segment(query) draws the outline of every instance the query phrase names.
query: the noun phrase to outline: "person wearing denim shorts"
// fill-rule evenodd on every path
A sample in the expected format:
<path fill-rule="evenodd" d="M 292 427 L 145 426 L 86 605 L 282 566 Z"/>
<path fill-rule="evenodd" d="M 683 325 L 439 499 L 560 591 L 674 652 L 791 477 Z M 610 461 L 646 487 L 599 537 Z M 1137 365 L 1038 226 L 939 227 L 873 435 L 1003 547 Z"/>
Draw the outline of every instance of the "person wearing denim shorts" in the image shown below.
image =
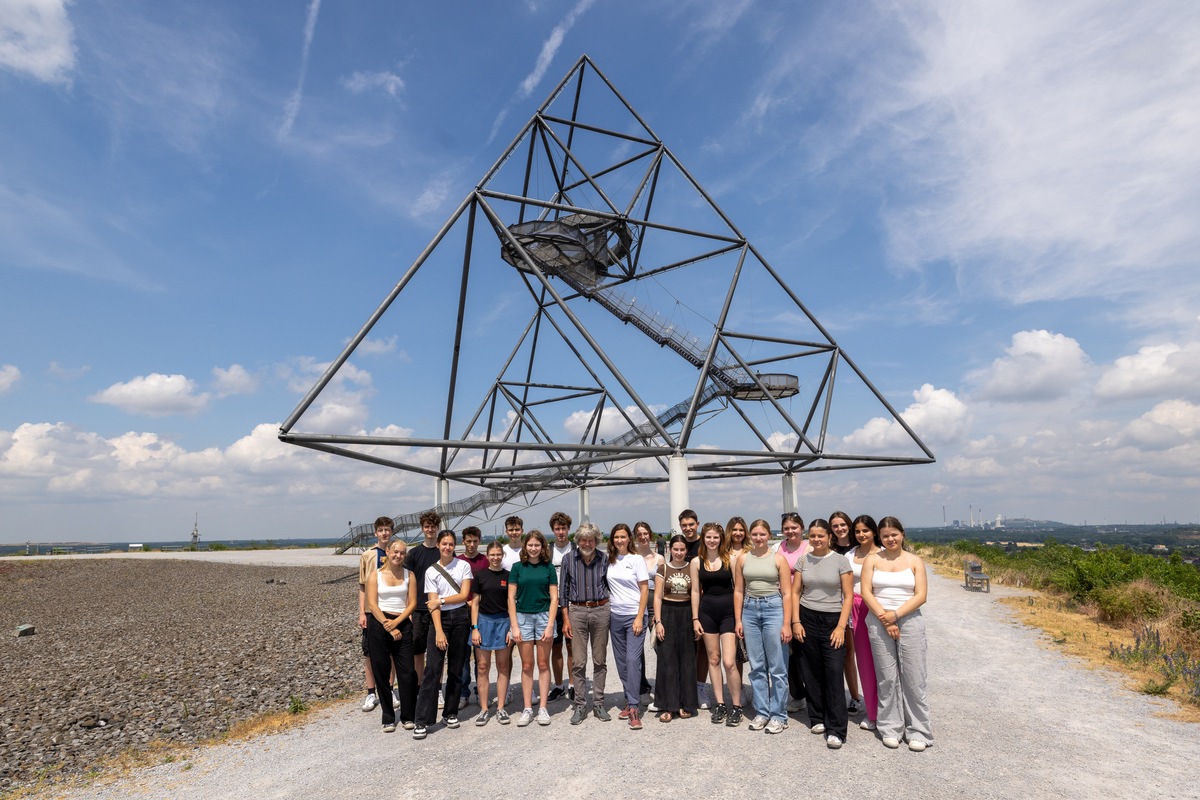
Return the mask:
<path fill-rule="evenodd" d="M 505 705 L 511 662 L 508 603 L 508 587 L 509 571 L 503 568 L 503 545 L 493 540 L 489 545 L 486 552 L 488 567 L 473 573 L 471 609 L 472 627 L 472 643 L 475 647 L 477 667 L 477 693 L 481 712 L 474 723 L 478 726 L 486 725 L 491 717 L 489 695 L 491 661 L 494 653 L 497 669 L 496 694 L 498 706 L 495 715 L 499 724 L 508 724 L 510 720 Z"/>
<path fill-rule="evenodd" d="M 517 726 L 527 726 L 534 718 L 532 707 L 533 673 L 535 657 L 538 669 L 539 693 L 537 721 L 540 725 L 550 725 L 550 717 L 546 708 L 550 683 L 550 655 L 554 630 L 550 620 L 556 617 L 558 604 L 558 576 L 552 564 L 548 543 L 541 531 L 533 530 L 526 536 L 521 550 L 520 561 L 511 568 L 509 578 L 509 611 L 512 639 L 518 644 L 522 665 L 522 688 L 524 708 Z"/>

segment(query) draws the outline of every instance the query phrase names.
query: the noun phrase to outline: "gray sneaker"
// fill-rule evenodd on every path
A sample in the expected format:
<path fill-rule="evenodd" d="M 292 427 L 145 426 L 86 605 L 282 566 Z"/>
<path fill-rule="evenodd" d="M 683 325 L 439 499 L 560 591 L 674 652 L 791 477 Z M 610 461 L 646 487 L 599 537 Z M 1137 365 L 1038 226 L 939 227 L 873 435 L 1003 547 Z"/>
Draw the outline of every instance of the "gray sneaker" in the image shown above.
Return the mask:
<path fill-rule="evenodd" d="M 767 726 L 769 721 L 767 717 L 758 714 L 748 725 L 748 729 L 752 731 L 758 731 L 763 729 Z"/>
<path fill-rule="evenodd" d="M 483 726 L 487 724 L 491 717 L 490 712 L 486 709 L 484 709 L 475 720 L 475 726 Z"/>
<path fill-rule="evenodd" d="M 501 708 L 496 713 L 496 717 L 499 724 L 506 725 L 510 723 L 511 719 L 509 713 L 505 709 Z"/>
<path fill-rule="evenodd" d="M 575 707 L 575 709 L 570 720 L 570 725 L 580 725 L 587 717 L 588 713 L 586 707 L 579 705 Z"/>
<path fill-rule="evenodd" d="M 534 719 L 534 713 L 531 708 L 525 708 L 522 712 L 516 723 L 518 727 L 524 727 L 529 725 Z"/>
<path fill-rule="evenodd" d="M 600 705 L 596 705 L 593 709 L 593 715 L 598 719 L 604 722 L 611 721 L 611 716 L 604 707 Z"/>

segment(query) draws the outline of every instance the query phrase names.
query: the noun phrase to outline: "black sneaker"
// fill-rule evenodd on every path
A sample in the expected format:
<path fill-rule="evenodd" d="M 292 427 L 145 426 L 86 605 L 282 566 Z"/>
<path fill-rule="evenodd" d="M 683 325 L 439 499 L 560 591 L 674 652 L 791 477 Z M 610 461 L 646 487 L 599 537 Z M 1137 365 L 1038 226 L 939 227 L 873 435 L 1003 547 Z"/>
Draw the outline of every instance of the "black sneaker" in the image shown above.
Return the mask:
<path fill-rule="evenodd" d="M 562 689 L 558 686 L 554 686 L 547 696 L 547 702 L 553 702 L 562 697 L 564 693 Z"/>
<path fill-rule="evenodd" d="M 711 715 L 711 722 L 714 724 L 720 724 L 726 720 L 727 716 L 727 708 L 724 703 L 719 703 L 712 708 Z"/>
<path fill-rule="evenodd" d="M 743 712 L 741 706 L 733 706 L 729 711 L 725 723 L 726 726 L 731 727 L 736 727 L 742 722 L 743 716 Z"/>

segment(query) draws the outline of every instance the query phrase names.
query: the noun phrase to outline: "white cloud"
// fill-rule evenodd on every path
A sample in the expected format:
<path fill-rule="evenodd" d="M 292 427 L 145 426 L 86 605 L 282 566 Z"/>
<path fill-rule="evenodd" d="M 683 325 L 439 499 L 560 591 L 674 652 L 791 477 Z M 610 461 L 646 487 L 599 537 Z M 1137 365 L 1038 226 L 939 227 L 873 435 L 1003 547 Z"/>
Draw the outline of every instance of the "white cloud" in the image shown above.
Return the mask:
<path fill-rule="evenodd" d="M 540 82 L 568 33 L 579 17 L 593 5 L 594 0 L 579 0 L 562 21 L 552 29 L 550 35 L 543 44 L 532 72 L 523 79 L 520 85 L 520 95 L 524 98 L 528 98 Z"/>
<path fill-rule="evenodd" d="M 1197 440 L 1200 436 L 1200 406 L 1183 400 L 1169 400 L 1157 404 L 1153 409 L 1127 425 L 1118 440 L 1120 443 L 1153 450 L 1169 449 L 1178 445 L 1187 440 Z"/>
<path fill-rule="evenodd" d="M 1194 395 L 1200 387 L 1200 342 L 1193 341 L 1182 344 L 1167 343 L 1142 347 L 1137 354 L 1118 358 L 1102 375 L 1096 386 L 1096 394 L 1103 398 L 1129 398 L 1161 396 L 1165 394 Z"/>
<path fill-rule="evenodd" d="M 3 0 L 0 4 L 0 65 L 16 71 L 26 73 L 45 83 L 69 84 L 75 67 L 74 30 L 68 17 L 65 0 Z"/>
<path fill-rule="evenodd" d="M 374 395 L 373 380 L 370 373 L 357 367 L 352 362 L 345 362 L 298 422 L 295 429 L 312 432 L 343 434 L 357 434 L 362 432 L 369 416 L 368 399 Z M 289 388 L 298 395 L 306 394 L 329 366 L 329 362 L 318 362 L 306 356 L 298 360 L 295 367 L 289 365 L 281 368 L 281 372 L 288 382 Z"/>
<path fill-rule="evenodd" d="M 279 138 L 285 139 L 290 135 L 302 103 L 304 87 L 312 42 L 315 34 L 315 28 L 322 0 L 310 0 L 306 16 L 303 39 L 300 70 L 296 88 L 285 103 L 284 118 L 279 128 L 278 133 Z"/>
<path fill-rule="evenodd" d="M 617 408 L 607 407 L 601 413 L 598 437 L 602 439 L 610 439 L 629 431 L 631 427 L 629 423 Z M 582 410 L 571 413 L 564 421 L 563 427 L 570 436 L 577 440 L 588 432 L 588 427 L 592 422 L 594 413 L 590 410 Z M 624 411 L 633 421 L 635 426 L 647 420 L 636 406 L 627 406 Z"/>
<path fill-rule="evenodd" d="M 355 94 L 360 94 L 370 89 L 376 88 L 381 89 L 391 97 L 396 97 L 405 87 L 405 83 L 401 77 L 392 72 L 387 71 L 377 72 L 359 72 L 354 73 L 350 76 L 342 79 L 342 84 L 346 89 Z"/>
<path fill-rule="evenodd" d="M 127 382 L 115 384 L 89 397 L 90 402 L 112 405 L 128 413 L 157 417 L 178 414 L 194 414 L 204 410 L 208 404 L 211 395 L 205 393 L 197 394 L 194 382 L 182 375 L 167 375 L 153 373 L 145 376 L 138 376 Z"/>
<path fill-rule="evenodd" d="M 392 335 L 382 339 L 375 339 L 367 338 L 362 341 L 354 352 L 359 355 L 376 355 L 390 353 L 396 350 L 398 339 L 398 335 Z"/>
<path fill-rule="evenodd" d="M 214 386 L 218 397 L 224 397 L 242 394 L 250 394 L 258 390 L 258 379 L 252 375 L 240 364 L 233 364 L 227 369 L 217 367 L 212 370 L 214 378 Z"/>
<path fill-rule="evenodd" d="M 1013 333 L 1011 346 L 1005 349 L 1006 355 L 993 361 L 989 367 L 972 375 L 971 379 L 980 386 L 979 397 L 985 400 L 1014 401 L 1035 401 L 1051 399 L 1066 395 L 1087 376 L 1090 368 L 1089 360 L 1076 340 L 1065 335 L 1042 330 L 1033 330 Z"/>
<path fill-rule="evenodd" d="M 219 16 L 203 4 L 190 5 L 176 24 L 162 24 L 150 16 L 116 3 L 111 13 L 90 18 L 87 39 L 88 73 L 81 77 L 104 111 L 108 130 L 117 137 L 147 132 L 158 135 L 173 148 L 191 155 L 201 155 L 216 126 L 238 117 L 239 61 L 251 50 L 226 19 Z"/>
<path fill-rule="evenodd" d="M 90 364 L 72 368 L 62 366 L 56 361 L 51 361 L 48 368 L 49 372 L 56 377 L 65 380 L 77 380 L 91 370 Z"/>
<path fill-rule="evenodd" d="M 1192 285 L 1200 232 L 1193 223 L 1200 208 L 1200 56 L 1200 18 L 1190 0 L 1156 3 L 1062 3 L 948 4 L 936 2 L 894 5 L 912 39 L 907 59 L 873 63 L 858 129 L 885 131 L 884 158 L 904 165 L 898 186 L 914 187 L 903 202 L 890 202 L 886 217 L 895 256 L 909 263 L 925 264 L 946 260 L 958 265 L 964 279 L 1015 301 L 1145 293 L 1162 296 Z"/>
<path fill-rule="evenodd" d="M 899 414 L 926 444 L 954 442 L 965 435 L 970 425 L 970 415 L 964 403 L 950 390 L 936 388 L 928 383 L 913 392 L 914 402 Z M 895 451 L 899 448 L 906 452 L 913 447 L 910 437 L 898 423 L 890 418 L 876 417 L 843 439 L 842 449 L 848 452 L 873 453 Z"/>
<path fill-rule="evenodd" d="M 4 394 L 11 390 L 21 377 L 21 373 L 18 367 L 10 364 L 0 365 L 0 394 Z"/>

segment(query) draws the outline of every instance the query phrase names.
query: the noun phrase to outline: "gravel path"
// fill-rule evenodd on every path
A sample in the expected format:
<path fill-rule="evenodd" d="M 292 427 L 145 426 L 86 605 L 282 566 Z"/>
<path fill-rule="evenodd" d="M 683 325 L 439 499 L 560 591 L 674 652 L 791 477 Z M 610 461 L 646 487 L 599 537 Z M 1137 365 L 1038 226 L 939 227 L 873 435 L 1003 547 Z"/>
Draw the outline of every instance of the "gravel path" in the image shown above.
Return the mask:
<path fill-rule="evenodd" d="M 834 753 L 797 723 L 779 737 L 709 725 L 705 717 L 663 725 L 650 718 L 639 733 L 616 721 L 570 726 L 565 702 L 552 705 L 553 726 L 432 728 L 429 738 L 419 743 L 403 733 L 381 734 L 378 713 L 361 714 L 354 699 L 312 716 L 310 723 L 289 732 L 195 749 L 173 763 L 135 770 L 111 783 L 44 794 L 71 799 L 178 798 L 421 797 L 506 796 L 529 790 L 561 797 L 606 795 L 609 799 L 655 796 L 771 796 L 819 794 L 823 798 L 980 798 L 1125 797 L 1200 798 L 1194 765 L 1200 762 L 1200 739 L 1194 726 L 1157 716 L 1171 704 L 1129 692 L 1113 674 L 1092 670 L 1039 644 L 1039 634 L 1016 623 L 996 598 L 1017 592 L 996 586 L 991 595 L 965 592 L 955 581 L 932 576 L 926 614 L 930 641 L 930 694 L 937 745 L 922 754 L 884 749 L 873 734 L 852 728 L 846 747 Z M 537 762 L 524 754 L 536 746 Z M 523 759 L 522 775 L 513 767 Z"/>

